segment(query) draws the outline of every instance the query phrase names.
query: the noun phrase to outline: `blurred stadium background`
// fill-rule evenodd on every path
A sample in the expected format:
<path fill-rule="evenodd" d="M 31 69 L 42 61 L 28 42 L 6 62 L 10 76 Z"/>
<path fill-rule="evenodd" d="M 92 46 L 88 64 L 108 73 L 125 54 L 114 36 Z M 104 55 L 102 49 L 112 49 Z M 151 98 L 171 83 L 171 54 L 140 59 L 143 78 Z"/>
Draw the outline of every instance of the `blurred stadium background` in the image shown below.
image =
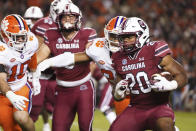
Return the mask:
<path fill-rule="evenodd" d="M 171 101 L 173 108 L 176 112 L 176 122 L 182 131 L 196 131 L 196 64 L 196 0 L 150 0 L 152 1 L 142 0 L 72 0 L 75 4 L 79 6 L 82 12 L 83 16 L 83 22 L 84 26 L 91 27 L 97 30 L 98 36 L 101 37 L 103 36 L 103 30 L 105 23 L 113 17 L 117 15 L 122 15 L 127 17 L 136 16 L 140 17 L 146 21 L 150 28 L 151 35 L 153 40 L 164 40 L 168 42 L 170 47 L 173 51 L 173 57 L 185 67 L 189 80 L 188 84 L 183 88 L 172 92 L 171 97 Z M 30 6 L 39 6 L 47 17 L 49 10 L 50 4 L 52 0 L 0 0 L 0 21 L 5 16 L 9 14 L 19 14 L 22 16 L 27 8 Z M 104 127 L 103 131 L 108 129 L 109 124 L 100 112 L 96 111 L 94 123 L 95 127 L 100 128 Z M 36 124 L 37 130 L 39 131 L 39 127 L 42 126 L 42 121 L 39 120 Z M 75 131 L 79 129 L 71 128 Z M 72 125 L 77 127 L 77 124 Z"/>

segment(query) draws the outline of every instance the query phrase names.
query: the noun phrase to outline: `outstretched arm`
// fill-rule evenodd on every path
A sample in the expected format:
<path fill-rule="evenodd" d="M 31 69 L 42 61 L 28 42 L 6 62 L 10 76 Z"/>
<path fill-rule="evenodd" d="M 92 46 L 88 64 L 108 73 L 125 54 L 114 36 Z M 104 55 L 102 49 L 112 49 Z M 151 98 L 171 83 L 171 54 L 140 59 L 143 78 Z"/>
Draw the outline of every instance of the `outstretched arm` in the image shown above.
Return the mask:
<path fill-rule="evenodd" d="M 75 53 L 74 56 L 74 62 L 77 63 L 83 62 L 91 60 L 89 56 L 84 52 L 78 52 L 80 53 Z"/>
<path fill-rule="evenodd" d="M 67 52 L 63 52 L 65 53 L 50 58 L 45 60 L 38 65 L 39 70 L 42 71 L 43 71 L 50 67 L 60 67 L 71 68 L 71 66 L 72 66 L 76 63 L 84 62 L 89 60 L 91 59 L 87 56 L 85 52 L 75 53 Z"/>
<path fill-rule="evenodd" d="M 38 64 L 42 62 L 44 60 L 48 58 L 51 52 L 49 48 L 46 44 L 42 43 L 44 44 L 41 44 L 41 45 L 37 52 L 36 51 L 37 57 L 37 62 Z"/>

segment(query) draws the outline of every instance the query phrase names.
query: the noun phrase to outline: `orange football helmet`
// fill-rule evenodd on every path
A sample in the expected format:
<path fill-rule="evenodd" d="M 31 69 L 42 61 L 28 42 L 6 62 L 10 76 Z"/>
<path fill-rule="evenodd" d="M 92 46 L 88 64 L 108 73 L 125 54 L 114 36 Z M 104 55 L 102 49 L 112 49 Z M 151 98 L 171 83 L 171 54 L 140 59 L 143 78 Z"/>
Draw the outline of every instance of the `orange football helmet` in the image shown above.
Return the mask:
<path fill-rule="evenodd" d="M 104 29 L 104 34 L 107 41 L 106 40 L 106 45 L 109 49 L 112 52 L 116 52 L 120 50 L 119 42 L 116 40 L 118 39 L 117 36 L 120 29 L 121 22 L 122 24 L 127 18 L 123 16 L 117 16 L 113 18 L 112 18 L 106 25 Z"/>
<path fill-rule="evenodd" d="M 19 15 L 15 14 L 12 14 L 7 16 L 2 20 L 1 25 L 1 34 L 2 38 L 7 45 L 8 43 L 8 47 L 9 47 L 15 50 L 20 52 L 24 50 L 26 43 L 28 39 L 28 35 L 29 29 L 27 24 L 25 20 Z"/>

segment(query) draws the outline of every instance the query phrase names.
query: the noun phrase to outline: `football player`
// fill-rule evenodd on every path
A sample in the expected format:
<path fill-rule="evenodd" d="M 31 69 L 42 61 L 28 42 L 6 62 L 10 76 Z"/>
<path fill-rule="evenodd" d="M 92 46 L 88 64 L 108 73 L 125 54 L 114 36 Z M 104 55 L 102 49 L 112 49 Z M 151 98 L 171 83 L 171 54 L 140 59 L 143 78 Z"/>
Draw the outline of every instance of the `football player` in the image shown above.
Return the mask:
<path fill-rule="evenodd" d="M 44 125 L 43 126 L 43 131 L 51 131 L 50 126 L 48 122 L 49 116 L 48 112 L 51 113 L 52 113 L 53 109 L 53 105 L 55 89 L 56 85 L 55 80 L 51 79 L 53 75 L 53 71 L 49 70 L 42 72 L 40 79 L 40 85 L 41 85 L 40 93 L 39 91 L 35 93 L 36 94 L 32 96 L 32 109 L 30 113 L 30 116 L 33 120 L 35 122 L 37 121 L 39 114 L 41 114 L 43 118 Z M 43 13 L 39 7 L 35 6 L 31 6 L 26 11 L 25 10 L 24 17 L 27 22 L 27 24 L 31 30 L 36 36 L 37 37 L 43 37 L 44 31 L 51 27 L 52 24 L 47 23 L 49 22 L 43 22 L 46 20 L 51 19 L 47 17 L 43 18 L 44 17 Z M 32 74 L 30 71 L 28 74 L 28 80 L 31 85 L 32 82 Z M 35 26 L 33 25 L 36 24 Z"/>
<path fill-rule="evenodd" d="M 94 99 L 95 101 L 95 92 L 91 79 L 90 81 L 91 75 L 89 65 L 90 62 L 83 62 L 85 63 L 75 64 L 74 66 L 67 68 L 55 68 L 56 75 L 57 79 L 56 78 L 57 85 L 56 92 L 55 105 L 53 114 L 53 118 L 52 131 L 59 131 L 70 130 L 71 125 L 75 117 L 76 113 L 78 114 L 79 128 L 83 130 L 87 131 L 92 129 L 92 125 L 93 117 L 95 106 Z M 85 47 L 87 43 L 93 40 L 96 36 L 96 30 L 89 28 L 81 28 L 82 20 L 82 14 L 79 8 L 74 4 L 69 1 L 67 2 L 61 1 L 53 1 L 51 5 L 52 7 L 50 13 L 53 21 L 57 24 L 57 28 L 51 28 L 46 31 L 44 36 L 45 40 L 45 44 L 42 45 L 38 53 L 38 62 L 39 62 L 45 59 L 50 55 L 54 56 L 59 55 L 65 55 L 69 59 L 73 59 L 73 53 L 81 52 L 85 51 Z M 62 61 L 58 61 L 56 58 L 55 63 L 61 66 Z"/>
<path fill-rule="evenodd" d="M 148 25 L 140 18 L 135 17 L 131 17 L 124 21 L 121 25 L 121 30 L 119 33 L 119 39 L 122 50 L 112 55 L 114 66 L 113 66 L 115 70 L 122 79 L 116 86 L 113 93 L 115 98 L 120 100 L 125 98 L 126 94 L 126 90 L 130 90 L 131 103 L 119 117 L 114 121 L 109 130 L 112 131 L 117 131 L 121 130 L 126 131 L 138 131 L 150 129 L 150 130 L 175 131 L 174 122 L 174 113 L 172 109 L 169 105 L 169 93 L 177 88 L 183 87 L 187 81 L 187 77 L 185 72 L 182 66 L 178 62 L 173 59 L 171 55 L 171 51 L 165 41 L 150 41 L 149 37 L 150 37 Z M 170 72 L 174 79 L 170 81 L 164 77 L 158 74 L 163 71 Z M 153 77 L 153 83 L 150 82 L 152 75 Z"/>
<path fill-rule="evenodd" d="M 1 36 L 4 42 L 4 43 L 0 42 L 0 117 L 0 124 L 5 131 L 35 131 L 34 124 L 32 120 L 29 116 L 29 112 L 31 111 L 32 95 L 32 91 L 30 86 L 27 81 L 27 76 L 26 72 L 28 67 L 31 71 L 36 71 L 37 62 L 35 53 L 38 48 L 38 41 L 34 34 L 30 32 L 27 24 L 25 20 L 20 16 L 16 14 L 12 14 L 7 16 L 2 20 L 1 25 Z"/>

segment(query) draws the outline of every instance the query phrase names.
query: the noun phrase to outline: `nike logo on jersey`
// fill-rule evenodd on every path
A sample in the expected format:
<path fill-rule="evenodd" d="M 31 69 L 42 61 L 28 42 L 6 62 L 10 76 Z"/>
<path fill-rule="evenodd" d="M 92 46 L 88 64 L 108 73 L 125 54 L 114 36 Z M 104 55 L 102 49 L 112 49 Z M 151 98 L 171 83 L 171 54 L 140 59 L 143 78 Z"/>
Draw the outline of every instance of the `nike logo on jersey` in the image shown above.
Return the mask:
<path fill-rule="evenodd" d="M 145 68 L 145 63 L 144 62 L 140 62 L 140 63 L 133 64 L 122 66 L 122 71 L 126 71 L 138 69 Z"/>
<path fill-rule="evenodd" d="M 80 90 L 87 90 L 89 88 L 85 85 L 81 85 L 80 88 Z"/>

